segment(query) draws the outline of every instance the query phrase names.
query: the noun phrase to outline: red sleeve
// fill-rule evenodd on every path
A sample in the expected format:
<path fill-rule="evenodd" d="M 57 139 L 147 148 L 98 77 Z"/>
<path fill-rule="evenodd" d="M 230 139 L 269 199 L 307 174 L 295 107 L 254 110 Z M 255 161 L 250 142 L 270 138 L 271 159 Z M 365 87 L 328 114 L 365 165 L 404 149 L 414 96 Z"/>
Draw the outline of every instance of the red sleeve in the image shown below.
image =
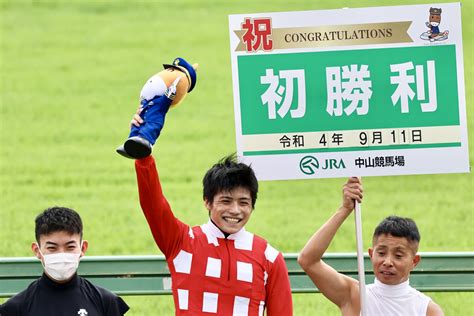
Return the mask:
<path fill-rule="evenodd" d="M 154 158 L 151 156 L 135 161 L 135 167 L 137 176 L 140 204 L 151 231 L 154 239 L 159 248 L 167 258 L 173 258 L 181 248 L 182 238 L 188 232 L 189 227 L 177 219 L 172 212 L 167 200 L 163 194 Z"/>
<path fill-rule="evenodd" d="M 288 271 L 283 257 L 280 252 L 274 262 L 268 278 L 268 282 L 266 286 L 266 300 L 267 316 L 289 316 L 293 315 L 293 309 L 291 289 L 289 280 Z"/>

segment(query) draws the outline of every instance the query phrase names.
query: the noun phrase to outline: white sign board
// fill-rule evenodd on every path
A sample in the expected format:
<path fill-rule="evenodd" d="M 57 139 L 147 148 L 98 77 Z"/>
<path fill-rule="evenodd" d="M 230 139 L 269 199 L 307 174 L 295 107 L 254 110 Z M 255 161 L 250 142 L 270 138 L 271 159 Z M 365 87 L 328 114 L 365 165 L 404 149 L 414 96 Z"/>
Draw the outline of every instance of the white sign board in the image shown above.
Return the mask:
<path fill-rule="evenodd" d="M 251 164 L 260 180 L 323 178 L 332 177 L 446 173 L 469 172 L 468 142 L 466 122 L 460 3 L 292 12 L 229 15 L 229 22 L 237 150 L 238 156 L 243 162 Z"/>

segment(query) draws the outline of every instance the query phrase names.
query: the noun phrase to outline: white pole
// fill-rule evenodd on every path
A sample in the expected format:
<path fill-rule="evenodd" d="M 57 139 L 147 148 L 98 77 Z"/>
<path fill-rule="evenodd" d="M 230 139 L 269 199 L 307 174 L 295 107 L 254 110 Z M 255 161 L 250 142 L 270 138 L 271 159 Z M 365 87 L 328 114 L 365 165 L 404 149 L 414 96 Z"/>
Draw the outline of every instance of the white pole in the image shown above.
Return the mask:
<path fill-rule="evenodd" d="M 356 233 L 357 249 L 358 271 L 359 284 L 360 300 L 361 316 L 367 316 L 366 303 L 365 277 L 364 262 L 363 244 L 362 229 L 361 205 L 355 200 L 355 217 Z"/>

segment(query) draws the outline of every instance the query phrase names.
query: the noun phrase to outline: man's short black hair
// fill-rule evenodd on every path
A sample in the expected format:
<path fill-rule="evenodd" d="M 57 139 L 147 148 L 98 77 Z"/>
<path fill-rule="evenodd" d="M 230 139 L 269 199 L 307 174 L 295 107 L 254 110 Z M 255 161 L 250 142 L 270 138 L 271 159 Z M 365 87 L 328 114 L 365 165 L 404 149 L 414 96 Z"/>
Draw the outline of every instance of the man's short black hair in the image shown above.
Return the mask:
<path fill-rule="evenodd" d="M 71 234 L 79 234 L 82 240 L 82 236 L 83 228 L 82 221 L 78 213 L 72 209 L 65 207 L 54 206 L 49 208 L 45 210 L 36 217 L 35 222 L 35 236 L 39 245 L 41 235 L 47 235 L 54 232 L 63 231 L 67 232 Z"/>
<path fill-rule="evenodd" d="M 378 236 L 382 235 L 387 234 L 391 235 L 395 237 L 404 237 L 409 241 L 419 243 L 421 238 L 416 224 L 412 219 L 408 218 L 404 218 L 396 216 L 389 216 L 382 221 L 375 229 L 373 236 L 374 241 Z"/>
<path fill-rule="evenodd" d="M 228 192 L 238 187 L 242 187 L 250 191 L 252 202 L 252 208 L 254 208 L 256 202 L 258 190 L 258 182 L 254 172 L 251 167 L 243 163 L 237 162 L 235 154 L 233 154 L 223 158 L 210 169 L 208 170 L 203 179 L 203 198 L 212 204 L 215 195 L 221 192 Z"/>

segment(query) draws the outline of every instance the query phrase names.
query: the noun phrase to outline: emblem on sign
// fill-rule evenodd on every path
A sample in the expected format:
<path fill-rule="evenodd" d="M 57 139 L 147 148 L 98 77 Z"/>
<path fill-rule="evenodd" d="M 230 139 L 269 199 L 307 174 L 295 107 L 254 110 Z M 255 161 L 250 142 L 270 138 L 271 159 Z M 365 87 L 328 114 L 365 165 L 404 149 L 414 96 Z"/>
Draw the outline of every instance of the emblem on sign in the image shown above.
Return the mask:
<path fill-rule="evenodd" d="M 315 157 L 311 156 L 306 156 L 302 158 L 300 162 L 300 170 L 305 174 L 309 175 L 313 175 L 319 167 L 319 163 L 317 159 Z"/>

